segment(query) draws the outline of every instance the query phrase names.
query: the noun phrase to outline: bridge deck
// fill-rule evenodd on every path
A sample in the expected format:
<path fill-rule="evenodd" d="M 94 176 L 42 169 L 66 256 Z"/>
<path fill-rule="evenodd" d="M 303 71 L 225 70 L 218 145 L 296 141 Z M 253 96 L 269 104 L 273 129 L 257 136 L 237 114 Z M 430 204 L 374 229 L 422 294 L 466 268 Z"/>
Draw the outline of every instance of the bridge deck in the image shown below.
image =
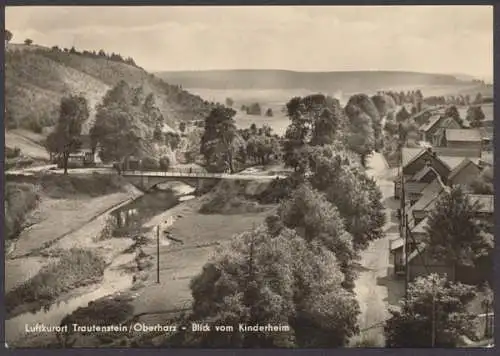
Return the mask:
<path fill-rule="evenodd" d="M 156 171 L 122 171 L 121 175 L 125 177 L 129 176 L 146 177 L 173 177 L 171 178 L 180 177 L 205 178 L 222 179 L 245 180 L 270 180 L 278 178 L 283 179 L 287 177 L 283 175 L 253 175 L 233 174 L 223 173 L 189 172 Z"/>

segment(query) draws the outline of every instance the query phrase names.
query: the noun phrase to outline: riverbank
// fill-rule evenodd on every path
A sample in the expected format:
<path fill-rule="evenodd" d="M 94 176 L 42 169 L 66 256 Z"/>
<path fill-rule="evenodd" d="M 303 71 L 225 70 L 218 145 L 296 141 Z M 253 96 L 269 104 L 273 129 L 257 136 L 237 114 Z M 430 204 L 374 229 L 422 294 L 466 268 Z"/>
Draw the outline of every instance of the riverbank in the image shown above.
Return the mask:
<path fill-rule="evenodd" d="M 124 322 L 134 321 L 150 325 L 157 322 L 162 322 L 173 317 L 181 311 L 190 308 L 191 302 L 190 280 L 202 271 L 203 266 L 211 257 L 219 246 L 235 235 L 248 230 L 264 221 L 265 217 L 275 209 L 275 205 L 263 205 L 261 211 L 228 215 L 222 214 L 202 214 L 199 209 L 214 198 L 215 190 L 202 196 L 194 197 L 192 188 L 181 185 L 164 187 L 172 189 L 179 198 L 179 204 L 150 218 L 142 224 L 141 243 L 135 246 L 137 259 L 121 267 L 133 274 L 131 286 L 118 292 L 112 293 L 76 310 L 68 315 L 66 320 L 83 324 L 102 324 L 103 315 L 109 320 Z M 136 337 L 143 338 L 148 336 L 143 333 L 139 335 L 116 335 L 112 338 L 108 336 L 90 335 L 65 335 L 66 345 L 70 344 L 74 347 L 113 347 L 131 345 Z M 56 346 L 62 343 L 54 337 L 31 336 L 22 342 L 24 346 L 32 347 L 50 344 Z M 157 283 L 156 264 L 156 242 L 158 225 L 160 229 L 160 283 Z M 257 195 L 262 191 L 249 183 L 247 189 Z"/>

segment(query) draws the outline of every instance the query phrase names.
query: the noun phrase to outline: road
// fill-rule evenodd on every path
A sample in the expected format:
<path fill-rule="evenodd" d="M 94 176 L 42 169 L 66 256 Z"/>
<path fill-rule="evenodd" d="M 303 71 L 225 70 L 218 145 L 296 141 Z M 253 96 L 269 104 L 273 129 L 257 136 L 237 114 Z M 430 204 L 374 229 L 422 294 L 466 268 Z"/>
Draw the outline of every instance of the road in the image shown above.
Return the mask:
<path fill-rule="evenodd" d="M 368 248 L 361 254 L 360 271 L 355 287 L 355 291 L 361 310 L 359 321 L 361 331 L 360 335 L 351 340 L 351 345 L 384 346 L 383 328 L 381 325 L 389 316 L 388 308 L 389 304 L 396 305 L 399 298 L 402 294 L 402 283 L 394 278 L 392 274 L 392 266 L 389 256 L 389 241 L 398 237 L 397 221 L 393 213 L 399 204 L 393 198 L 393 183 L 394 171 L 389 168 L 383 156 L 375 152 L 368 160 L 368 172 L 376 181 L 383 195 L 383 202 L 387 216 L 387 222 L 384 228 L 386 236 L 379 240 L 372 242 Z"/>

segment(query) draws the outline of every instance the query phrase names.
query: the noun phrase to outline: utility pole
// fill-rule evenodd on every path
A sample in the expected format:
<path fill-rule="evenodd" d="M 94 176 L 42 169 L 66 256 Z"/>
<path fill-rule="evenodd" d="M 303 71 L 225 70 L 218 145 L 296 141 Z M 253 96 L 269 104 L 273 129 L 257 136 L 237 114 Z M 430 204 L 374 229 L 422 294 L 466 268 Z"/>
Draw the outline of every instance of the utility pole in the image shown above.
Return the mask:
<path fill-rule="evenodd" d="M 160 225 L 158 225 L 157 228 L 157 284 L 161 283 L 160 282 Z"/>
<path fill-rule="evenodd" d="M 435 297 L 435 293 L 433 290 L 432 305 L 432 312 L 431 321 L 432 325 L 431 334 L 431 347 L 433 348 L 435 347 L 436 331 L 436 310 Z"/>

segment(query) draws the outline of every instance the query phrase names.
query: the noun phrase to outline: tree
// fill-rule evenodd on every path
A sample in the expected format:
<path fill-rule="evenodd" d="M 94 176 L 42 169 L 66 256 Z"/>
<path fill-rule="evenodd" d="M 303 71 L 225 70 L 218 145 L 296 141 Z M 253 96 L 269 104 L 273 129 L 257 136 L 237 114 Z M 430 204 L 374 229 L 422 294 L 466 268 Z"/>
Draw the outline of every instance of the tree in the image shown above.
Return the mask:
<path fill-rule="evenodd" d="M 262 114 L 262 110 L 259 103 L 254 103 L 247 107 L 246 110 L 248 115 L 256 115 L 260 116 Z"/>
<path fill-rule="evenodd" d="M 396 115 L 396 121 L 402 123 L 400 122 L 404 122 L 407 120 L 411 117 L 411 115 L 407 110 L 405 106 L 403 106 L 398 112 Z"/>
<path fill-rule="evenodd" d="M 8 31 L 10 30 L 5 29 L 4 35 L 5 37 L 5 41 L 8 43 L 12 40 L 13 36 L 12 32 Z"/>
<path fill-rule="evenodd" d="M 366 157 L 373 152 L 376 147 L 376 141 L 375 132 L 372 119 L 356 105 L 348 105 L 346 108 L 346 114 L 349 120 L 349 131 L 347 139 L 347 146 L 353 151 L 359 154 L 363 167 L 366 162 Z"/>
<path fill-rule="evenodd" d="M 471 182 L 469 186 L 473 194 L 494 195 L 494 177 L 492 168 L 485 168 L 478 177 Z"/>
<path fill-rule="evenodd" d="M 353 237 L 353 246 L 358 250 L 366 248 L 369 242 L 383 237 L 383 228 L 385 224 L 385 214 L 381 201 L 382 195 L 374 180 L 366 175 L 354 158 L 347 152 L 343 152 L 331 146 L 313 148 L 310 153 L 309 162 L 311 171 L 310 182 L 313 187 L 326 195 L 327 200 L 336 206 L 345 222 L 346 229 Z"/>
<path fill-rule="evenodd" d="M 182 132 L 180 133 L 184 133 L 186 129 L 186 123 L 184 122 L 180 122 L 179 125 L 179 130 Z"/>
<path fill-rule="evenodd" d="M 266 116 L 269 117 L 273 117 L 273 112 L 271 108 L 268 108 L 266 112 Z"/>
<path fill-rule="evenodd" d="M 477 218 L 480 207 L 478 204 L 471 202 L 466 194 L 459 185 L 452 188 L 450 192 L 445 192 L 438 200 L 428 219 L 428 223 L 426 228 L 429 251 L 436 259 L 450 263 L 454 266 L 461 265 L 473 266 L 476 260 L 487 254 L 492 247 L 492 241 L 488 241 L 488 236 L 484 234 L 484 226 L 479 222 Z"/>
<path fill-rule="evenodd" d="M 25 39 L 24 44 L 29 46 L 29 45 L 33 44 L 33 40 L 31 39 Z"/>
<path fill-rule="evenodd" d="M 336 206 L 329 202 L 324 194 L 312 188 L 309 183 L 300 185 L 292 194 L 291 197 L 282 203 L 279 209 L 278 214 L 284 226 L 295 230 L 297 234 L 309 242 L 313 241 L 318 242 L 330 251 L 334 253 L 340 264 L 344 277 L 343 286 L 351 291 L 354 285 L 355 272 L 352 265 L 357 256 L 353 246 L 353 238 L 345 229 L 344 222 Z"/>
<path fill-rule="evenodd" d="M 49 151 L 54 153 L 59 156 L 62 160 L 64 170 L 64 174 L 67 174 L 68 162 L 70 154 L 76 151 L 81 146 L 81 137 L 82 125 L 89 117 L 89 110 L 86 98 L 82 96 L 77 96 L 71 95 L 70 97 L 62 97 L 59 110 L 59 119 L 55 129 L 47 138 L 47 147 Z"/>
<path fill-rule="evenodd" d="M 340 287 L 342 277 L 333 254 L 316 244 L 309 244 L 290 229 L 281 229 L 278 235 L 271 235 L 266 226 L 261 226 L 232 240 L 230 246 L 220 251 L 213 261 L 205 265 L 203 272 L 190 283 L 194 302 L 192 311 L 186 320 L 193 321 L 201 320 L 220 325 L 235 325 L 234 332 L 217 332 L 212 326 L 212 331 L 204 333 L 194 333 L 182 332 L 174 337 L 170 345 L 206 347 L 260 348 L 271 347 L 337 347 L 345 345 L 350 337 L 357 331 L 357 318 L 359 307 L 354 295 Z M 260 333 L 252 332 L 239 332 L 238 324 L 254 325 L 258 324 L 289 325 L 289 331 Z"/>
<path fill-rule="evenodd" d="M 483 97 L 481 93 L 477 93 L 476 98 L 475 96 L 474 104 L 477 104 L 478 105 L 483 103 Z"/>
<path fill-rule="evenodd" d="M 445 117 L 450 117 L 454 119 L 461 125 L 463 124 L 463 122 L 460 116 L 460 114 L 456 106 L 454 105 L 447 107 L 445 111 Z"/>
<path fill-rule="evenodd" d="M 341 128 L 344 121 L 345 121 L 342 109 L 341 110 L 340 105 L 335 105 L 330 108 L 325 108 L 319 117 L 315 122 L 313 128 L 311 142 L 312 145 L 325 145 L 333 143 L 338 136 L 339 131 Z"/>
<path fill-rule="evenodd" d="M 234 101 L 233 99 L 228 97 L 228 99 L 227 97 L 225 101 L 226 105 L 226 106 L 231 107 L 234 105 Z"/>
<path fill-rule="evenodd" d="M 476 295 L 474 288 L 460 283 L 453 283 L 436 274 L 431 274 L 425 277 L 420 277 L 408 286 L 408 298 L 406 302 L 401 302 L 401 310 L 391 310 L 392 317 L 385 323 L 386 347 L 395 347 L 414 348 L 421 347 L 436 347 L 447 348 L 459 346 L 460 336 L 468 333 L 476 317 L 467 311 L 467 305 Z"/>
<path fill-rule="evenodd" d="M 396 108 L 396 104 L 394 99 L 391 95 L 387 94 L 379 94 L 372 96 L 372 98 L 371 99 L 378 112 L 380 117 L 384 117 L 385 116 L 390 112 L 391 112 Z"/>
<path fill-rule="evenodd" d="M 467 113 L 466 119 L 469 121 L 471 127 L 475 128 L 479 128 L 484 126 L 483 121 L 484 123 L 485 116 L 481 106 L 469 106 Z"/>
<path fill-rule="evenodd" d="M 162 171 L 168 171 L 168 170 L 170 166 L 170 160 L 168 156 L 164 156 L 160 158 L 159 162 L 159 166 Z"/>
<path fill-rule="evenodd" d="M 231 173 L 234 173 L 233 158 L 235 151 L 234 143 L 236 136 L 236 127 L 234 119 L 236 112 L 232 109 L 224 107 L 219 105 L 212 109 L 205 121 L 205 129 L 201 141 L 200 151 L 204 156 L 208 164 L 212 164 L 221 159 L 228 165 Z"/>

